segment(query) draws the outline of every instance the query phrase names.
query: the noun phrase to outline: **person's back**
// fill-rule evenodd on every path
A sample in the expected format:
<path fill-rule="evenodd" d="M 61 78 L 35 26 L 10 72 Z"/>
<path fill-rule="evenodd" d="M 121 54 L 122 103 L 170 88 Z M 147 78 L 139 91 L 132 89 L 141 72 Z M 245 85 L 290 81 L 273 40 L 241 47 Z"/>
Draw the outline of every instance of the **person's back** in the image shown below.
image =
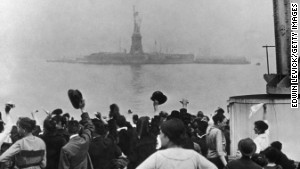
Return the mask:
<path fill-rule="evenodd" d="M 94 126 L 91 121 L 89 117 L 88 113 L 82 113 L 81 118 L 82 116 L 82 120 L 81 122 L 85 128 L 80 136 L 78 135 L 79 129 L 79 123 L 76 121 L 70 121 L 68 125 L 68 131 L 72 134 L 69 141 L 61 150 L 60 156 L 59 169 L 71 168 L 72 169 L 84 169 L 88 168 L 88 151 L 90 143 L 92 131 L 94 131 Z"/>
<path fill-rule="evenodd" d="M 129 155 L 130 162 L 128 168 L 135 168 L 152 154 L 156 151 L 156 139 L 154 136 L 150 135 L 148 136 L 141 138 L 143 139 L 138 139 L 136 143 L 134 148 L 133 149 L 133 153 L 130 157 Z"/>
<path fill-rule="evenodd" d="M 261 169 L 263 168 L 254 162 L 248 157 L 242 157 L 242 158 L 235 160 L 230 161 L 227 165 L 226 168 L 227 169 Z"/>
<path fill-rule="evenodd" d="M 240 140 L 238 144 L 238 149 L 240 152 L 242 156 L 240 159 L 230 161 L 226 166 L 225 169 L 262 169 L 262 167 L 257 164 L 253 161 L 251 159 L 251 155 L 252 157 L 256 150 L 256 145 L 253 140 L 249 138 L 245 138 L 245 139 Z"/>
<path fill-rule="evenodd" d="M 287 157 L 282 151 L 282 143 L 279 141 L 275 141 L 271 143 L 271 147 L 273 147 L 278 150 L 278 157 L 275 162 L 275 164 L 279 165 L 284 169 L 295 169 L 296 167 L 295 162 Z"/>
<path fill-rule="evenodd" d="M 61 135 L 58 135 L 54 133 L 52 134 L 48 133 L 50 134 L 45 134 L 41 136 L 40 136 L 44 141 L 46 145 L 47 155 L 47 164 L 46 169 L 57 169 L 60 157 L 60 153 L 61 149 L 67 142 L 64 137 L 61 137 Z"/>
<path fill-rule="evenodd" d="M 111 138 L 105 138 L 102 136 L 98 136 L 100 137 L 93 138 L 93 140 L 92 140 L 89 148 L 89 152 L 94 169 L 106 169 L 109 165 L 112 160 L 118 158 L 120 155 L 121 157 L 121 151 L 120 149 L 114 142 Z"/>
<path fill-rule="evenodd" d="M 191 150 L 180 148 L 169 148 L 167 149 L 158 151 L 150 156 L 147 161 L 138 166 L 137 169 L 144 169 L 151 168 L 147 166 L 155 166 L 156 169 L 216 169 L 216 166 L 215 166 L 205 158 L 193 150 Z"/>
<path fill-rule="evenodd" d="M 68 157 L 68 163 L 70 168 L 77 168 L 77 166 L 87 166 L 87 151 L 89 147 L 89 142 L 85 139 L 79 136 L 75 136 L 74 138 L 70 138 L 69 142 L 61 149 L 61 156 L 66 157 Z M 66 167 L 58 166 L 61 168 L 65 168 Z"/>
<path fill-rule="evenodd" d="M 202 136 L 197 135 L 192 137 L 192 141 L 196 143 L 200 146 L 201 152 L 201 153 L 205 158 L 207 155 L 208 149 L 206 141 L 206 135 L 202 135 Z"/>
<path fill-rule="evenodd" d="M 283 168 L 279 165 L 275 164 L 275 163 L 278 158 L 280 153 L 279 150 L 275 149 L 277 148 L 272 147 L 268 147 L 264 152 L 264 154 L 268 162 L 268 163 L 265 167 L 264 165 L 264 169 L 281 169 Z"/>
<path fill-rule="evenodd" d="M 289 159 L 288 158 L 284 153 L 280 151 L 279 157 L 278 158 L 276 162 L 274 162 L 278 165 L 281 165 L 283 169 L 292 169 L 296 168 L 294 161 Z"/>
<path fill-rule="evenodd" d="M 36 169 L 45 168 L 46 166 L 46 148 L 45 144 L 43 140 L 37 137 L 32 135 L 32 132 L 36 125 L 36 122 L 27 117 L 20 117 L 18 121 L 17 122 L 17 128 L 19 135 L 24 138 L 17 141 L 6 150 L 0 157 L 0 162 L 5 162 L 13 158 L 15 159 L 15 165 L 19 168 L 27 168 Z"/>
<path fill-rule="evenodd" d="M 119 140 L 118 145 L 122 151 L 126 156 L 128 156 L 131 150 L 130 140 L 131 138 L 130 139 L 130 134 L 131 134 L 129 130 L 126 128 L 127 129 L 123 129 L 118 132 Z"/>
<path fill-rule="evenodd" d="M 14 157 L 15 157 L 16 166 L 29 166 L 34 169 L 36 169 L 45 168 L 46 164 L 46 146 L 43 140 L 35 136 L 31 135 L 30 135 L 21 139 L 16 142 L 6 151 L 0 156 L 0 162 L 4 162 Z"/>

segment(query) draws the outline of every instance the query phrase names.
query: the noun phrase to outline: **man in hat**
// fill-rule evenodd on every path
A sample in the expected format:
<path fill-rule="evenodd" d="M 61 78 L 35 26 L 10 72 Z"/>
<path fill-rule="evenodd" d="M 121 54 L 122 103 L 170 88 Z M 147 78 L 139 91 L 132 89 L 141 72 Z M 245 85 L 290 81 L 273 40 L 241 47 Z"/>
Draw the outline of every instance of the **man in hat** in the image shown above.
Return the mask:
<path fill-rule="evenodd" d="M 80 108 L 82 112 L 81 119 L 82 117 L 81 123 L 84 127 L 81 135 L 79 135 L 80 127 L 80 126 L 79 122 L 75 120 L 71 120 L 68 124 L 67 129 L 70 134 L 69 142 L 64 146 L 62 148 L 60 154 L 60 158 L 58 168 L 61 169 L 87 169 L 91 167 L 91 165 L 89 162 L 88 151 L 92 137 L 92 133 L 94 130 L 94 126 L 87 112 L 84 112 L 84 108 L 85 104 L 83 101 L 80 105 Z"/>
<path fill-rule="evenodd" d="M 242 155 L 243 156 L 239 159 L 230 161 L 225 168 L 228 169 L 263 169 L 260 166 L 251 160 L 251 156 L 255 153 L 256 149 L 256 145 L 253 140 L 249 138 L 245 138 L 245 139 L 240 140 L 238 144 L 238 148 Z"/>

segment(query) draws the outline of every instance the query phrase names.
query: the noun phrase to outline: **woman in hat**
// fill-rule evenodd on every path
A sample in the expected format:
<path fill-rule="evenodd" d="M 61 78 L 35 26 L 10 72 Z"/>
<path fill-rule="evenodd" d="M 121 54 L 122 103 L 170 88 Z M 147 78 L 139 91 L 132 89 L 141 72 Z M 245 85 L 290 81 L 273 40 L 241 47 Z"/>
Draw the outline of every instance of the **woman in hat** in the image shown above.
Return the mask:
<path fill-rule="evenodd" d="M 43 140 L 35 136 L 33 136 L 32 132 L 36 125 L 36 122 L 27 117 L 20 117 L 17 123 L 17 127 L 19 135 L 23 136 L 23 138 L 17 141 L 7 150 L 0 156 L 0 162 L 5 162 L 9 160 L 14 157 L 15 157 L 15 163 L 18 168 L 25 168 L 29 167 L 32 169 L 38 169 L 45 168 L 46 166 L 46 148 L 45 144 Z"/>
<path fill-rule="evenodd" d="M 267 133 L 266 132 L 267 128 L 268 130 L 268 124 L 261 120 L 257 121 L 255 121 L 254 124 L 254 130 L 255 134 L 259 134 L 258 135 L 254 140 L 255 143 L 257 147 L 256 152 L 257 153 L 259 153 L 264 150 L 269 146 L 269 137 Z"/>
<path fill-rule="evenodd" d="M 226 169 L 261 169 L 263 168 L 251 160 L 251 156 L 254 154 L 256 150 L 256 146 L 252 139 L 248 138 L 247 138 L 239 141 L 238 146 L 238 148 L 242 156 L 240 159 L 230 161 L 225 168 Z"/>
<path fill-rule="evenodd" d="M 136 168 L 139 169 L 179 169 L 195 169 L 199 168 L 204 169 L 217 169 L 215 165 L 199 154 L 193 150 L 185 149 L 182 148 L 185 138 L 186 134 L 185 127 L 182 121 L 178 119 L 171 119 L 162 123 L 160 129 L 160 133 L 159 138 L 160 136 L 161 144 L 163 149 L 156 152 L 149 157 L 141 164 Z"/>

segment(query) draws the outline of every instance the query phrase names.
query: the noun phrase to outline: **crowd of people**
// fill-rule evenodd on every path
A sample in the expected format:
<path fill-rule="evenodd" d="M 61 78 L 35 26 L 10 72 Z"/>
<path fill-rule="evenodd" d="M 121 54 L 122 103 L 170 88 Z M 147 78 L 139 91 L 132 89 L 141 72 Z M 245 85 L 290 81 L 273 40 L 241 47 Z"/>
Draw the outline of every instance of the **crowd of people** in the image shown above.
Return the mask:
<path fill-rule="evenodd" d="M 74 108 L 80 109 L 82 113 L 79 121 L 74 119 L 71 114 L 65 113 L 59 108 L 49 112 L 45 111 L 46 116 L 41 126 L 36 116 L 38 111 L 32 112 L 32 118 L 26 117 L 20 117 L 14 125 L 10 115 L 14 105 L 9 103 L 5 105 L 6 124 L 0 119 L 0 169 L 24 168 L 29 169 L 126 169 L 220 169 L 297 169 L 294 161 L 289 159 L 282 151 L 282 144 L 278 141 L 270 143 L 268 135 L 268 124 L 262 120 L 254 122 L 254 131 L 257 135 L 255 139 L 247 138 L 241 139 L 238 144 L 238 155 L 233 159 L 228 159 L 230 148 L 229 119 L 224 115 L 225 111 L 219 107 L 210 118 L 200 111 L 195 116 L 187 111 L 188 100 L 184 99 L 180 101 L 182 108 L 169 113 L 159 110 L 159 105 L 164 104 L 167 98 L 161 91 L 154 92 L 151 98 L 153 102 L 154 111 L 153 115 L 139 117 L 139 114 L 132 114 L 132 123 L 121 113 L 117 104 L 110 104 L 108 118 L 99 113 L 92 114 L 85 111 L 85 101 L 78 90 L 73 90 L 69 92 L 69 97 Z"/>

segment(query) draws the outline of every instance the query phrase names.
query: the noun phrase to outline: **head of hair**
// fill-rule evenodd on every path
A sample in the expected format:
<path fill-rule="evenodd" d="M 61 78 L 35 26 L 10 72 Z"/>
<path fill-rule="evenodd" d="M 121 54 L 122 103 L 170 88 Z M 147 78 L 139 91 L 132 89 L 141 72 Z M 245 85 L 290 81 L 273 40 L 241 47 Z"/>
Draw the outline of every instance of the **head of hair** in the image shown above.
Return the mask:
<path fill-rule="evenodd" d="M 63 116 L 59 115 L 55 115 L 55 116 L 51 118 L 56 124 L 60 124 L 62 127 L 66 124 L 66 120 Z"/>
<path fill-rule="evenodd" d="M 220 114 L 224 115 L 225 112 L 224 109 L 223 109 L 219 107 L 215 112 L 216 114 Z"/>
<path fill-rule="evenodd" d="M 266 166 L 268 162 L 267 161 L 265 157 L 263 156 L 265 155 L 260 154 L 256 154 L 256 153 L 252 155 L 251 160 L 257 164 L 262 167 Z"/>
<path fill-rule="evenodd" d="M 138 121 L 139 117 L 137 114 L 134 114 L 132 118 L 134 123 L 136 123 Z"/>
<path fill-rule="evenodd" d="M 212 118 L 214 122 L 215 126 L 216 125 L 220 122 L 224 122 L 222 121 L 226 118 L 222 113 L 218 113 L 216 114 L 212 117 Z"/>
<path fill-rule="evenodd" d="M 192 115 L 186 111 L 188 110 L 184 108 L 181 108 L 180 111 L 180 118 L 183 122 L 185 125 L 189 125 L 191 123 L 192 119 Z"/>
<path fill-rule="evenodd" d="M 202 121 L 204 121 L 209 122 L 210 120 L 211 119 L 207 116 L 203 116 L 201 120 Z"/>
<path fill-rule="evenodd" d="M 180 112 L 177 110 L 173 110 L 170 115 L 169 115 L 167 119 L 171 119 L 175 118 L 180 119 Z"/>
<path fill-rule="evenodd" d="M 109 117 L 115 119 L 119 116 L 120 116 L 119 109 L 118 105 L 116 104 L 111 104 L 110 107 Z"/>
<path fill-rule="evenodd" d="M 279 152 L 276 148 L 272 147 L 268 147 L 268 148 L 264 150 L 264 154 L 267 160 L 271 163 L 272 163 L 276 162 L 279 156 Z"/>
<path fill-rule="evenodd" d="M 251 156 L 255 153 L 256 149 L 256 145 L 253 140 L 249 138 L 247 138 L 240 140 L 238 143 L 238 148 L 243 156 L 246 156 L 250 157 Z"/>
<path fill-rule="evenodd" d="M 280 151 L 282 150 L 282 143 L 278 141 L 275 141 L 271 143 L 271 146 L 275 148 Z"/>
<path fill-rule="evenodd" d="M 179 119 L 175 118 L 166 121 L 162 123 L 160 129 L 161 127 L 161 132 L 169 138 L 169 140 L 175 144 L 180 146 L 183 145 L 186 137 L 186 129 L 184 123 Z"/>
<path fill-rule="evenodd" d="M 70 114 L 69 113 L 65 113 L 64 112 L 63 117 L 68 118 L 70 118 Z"/>
<path fill-rule="evenodd" d="M 21 128 L 25 130 L 25 131 L 29 133 L 33 131 L 36 126 L 36 121 L 31 119 L 27 117 L 20 117 L 18 121 L 17 120 L 17 125 Z"/>
<path fill-rule="evenodd" d="M 67 127 L 69 134 L 72 134 L 70 135 L 74 134 L 78 134 L 80 130 L 80 123 L 76 120 L 71 120 L 71 122 L 70 120 L 67 126 Z"/>
<path fill-rule="evenodd" d="M 125 127 L 126 125 L 126 120 L 125 116 L 121 115 L 119 116 L 118 116 L 116 120 L 116 124 L 120 127 Z"/>
<path fill-rule="evenodd" d="M 254 124 L 257 129 L 262 133 L 266 133 L 265 132 L 268 128 L 268 124 L 261 120 L 257 121 L 255 121 Z"/>
<path fill-rule="evenodd" d="M 200 118 L 204 117 L 204 113 L 202 111 L 198 111 L 197 116 L 199 118 Z"/>
<path fill-rule="evenodd" d="M 207 121 L 203 121 L 202 118 L 196 117 L 198 118 L 195 118 L 193 123 L 196 123 L 197 124 L 197 128 L 203 135 L 205 133 L 208 126 L 208 122 Z"/>
<path fill-rule="evenodd" d="M 163 111 L 162 110 L 159 114 L 159 116 L 163 118 L 167 118 L 168 117 L 168 113 Z"/>
<path fill-rule="evenodd" d="M 99 134 L 99 135 L 103 136 L 107 134 L 108 130 L 107 126 L 100 120 L 96 118 L 94 119 L 92 119 L 92 123 L 94 124 L 95 128 L 95 133 Z"/>
<path fill-rule="evenodd" d="M 110 107 L 110 111 L 115 111 L 119 109 L 118 105 L 114 103 L 115 104 L 111 104 Z"/>
<path fill-rule="evenodd" d="M 47 120 L 44 120 L 43 126 L 47 133 L 48 132 L 52 132 L 56 131 L 56 122 L 54 120 L 50 119 L 45 119 Z"/>

